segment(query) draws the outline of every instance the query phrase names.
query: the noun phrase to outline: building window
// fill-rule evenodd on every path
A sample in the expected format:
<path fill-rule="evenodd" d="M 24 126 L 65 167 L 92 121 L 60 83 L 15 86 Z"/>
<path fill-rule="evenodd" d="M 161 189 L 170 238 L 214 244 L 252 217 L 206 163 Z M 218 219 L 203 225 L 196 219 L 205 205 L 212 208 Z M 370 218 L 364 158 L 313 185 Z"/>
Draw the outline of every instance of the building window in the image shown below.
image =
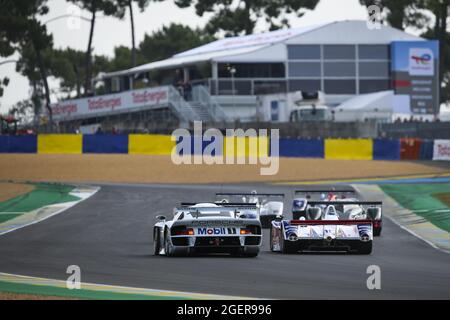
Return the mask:
<path fill-rule="evenodd" d="M 254 95 L 261 94 L 282 93 L 286 92 L 286 82 L 284 81 L 255 81 L 254 84 Z"/>
<path fill-rule="evenodd" d="M 119 92 L 120 90 L 120 78 L 118 77 L 114 77 L 112 78 L 111 79 L 111 92 Z"/>
<path fill-rule="evenodd" d="M 355 45 L 325 45 L 323 46 L 324 54 L 324 59 L 331 59 L 350 60 L 354 60 L 355 58 Z"/>
<path fill-rule="evenodd" d="M 318 80 L 290 80 L 289 83 L 289 92 L 301 91 L 312 92 L 318 91 L 321 90 L 321 81 L 317 79 Z"/>
<path fill-rule="evenodd" d="M 325 80 L 324 83 L 325 89 L 324 87 L 324 92 L 327 94 L 356 94 L 356 81 L 354 80 Z"/>
<path fill-rule="evenodd" d="M 387 62 L 360 62 L 359 65 L 359 76 L 362 77 L 379 77 L 388 78 L 389 76 L 389 63 Z"/>
<path fill-rule="evenodd" d="M 356 73 L 356 69 L 355 64 L 354 62 L 324 62 L 324 75 L 326 76 L 339 77 L 355 77 Z"/>
<path fill-rule="evenodd" d="M 320 60 L 321 56 L 320 51 L 320 46 L 318 45 L 288 45 L 287 50 L 288 48 L 288 59 L 295 59 L 316 60 Z"/>
<path fill-rule="evenodd" d="M 391 89 L 390 88 L 390 81 L 386 79 L 387 80 L 382 80 L 375 79 L 371 80 L 360 80 L 359 83 L 359 90 L 361 94 L 365 93 L 369 93 L 387 90 Z"/>
<path fill-rule="evenodd" d="M 360 60 L 388 60 L 389 58 L 389 46 L 387 45 L 359 45 L 358 48 L 358 55 Z"/>
<path fill-rule="evenodd" d="M 121 91 L 126 91 L 130 90 L 130 76 L 126 75 L 128 76 L 125 76 L 121 77 L 121 81 L 122 85 L 121 87 Z"/>
<path fill-rule="evenodd" d="M 229 64 L 218 64 L 218 72 L 219 78 L 231 78 L 231 74 L 229 70 L 230 65 L 236 69 L 234 77 L 239 78 L 285 78 L 285 67 L 283 63 L 231 63 Z"/>
<path fill-rule="evenodd" d="M 241 80 L 219 80 L 219 86 L 218 91 L 219 89 L 218 95 L 251 95 L 252 93 L 252 88 L 251 81 Z"/>
<path fill-rule="evenodd" d="M 289 65 L 289 77 L 317 77 L 321 76 L 321 66 L 320 62 L 290 62 Z"/>
<path fill-rule="evenodd" d="M 192 80 L 206 79 L 211 77 L 212 76 L 211 71 L 211 65 L 208 63 L 203 63 L 205 64 L 200 64 L 188 67 L 189 77 L 189 79 Z"/>

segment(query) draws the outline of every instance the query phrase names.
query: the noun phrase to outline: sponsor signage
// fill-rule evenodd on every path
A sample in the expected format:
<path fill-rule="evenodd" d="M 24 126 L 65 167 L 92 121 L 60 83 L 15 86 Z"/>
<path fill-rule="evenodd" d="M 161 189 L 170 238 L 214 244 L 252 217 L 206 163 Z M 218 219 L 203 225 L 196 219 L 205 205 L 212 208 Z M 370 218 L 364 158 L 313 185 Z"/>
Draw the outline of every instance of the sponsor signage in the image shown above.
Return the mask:
<path fill-rule="evenodd" d="M 433 160 L 445 160 L 449 161 L 450 159 L 450 140 L 435 140 L 434 142 L 433 155 Z"/>
<path fill-rule="evenodd" d="M 409 48 L 409 75 L 414 76 L 434 76 L 434 56 L 432 51 L 428 48 Z"/>
<path fill-rule="evenodd" d="M 227 228 L 223 227 L 217 228 L 209 228 L 203 227 L 205 228 L 197 228 L 197 235 L 203 235 L 210 236 L 219 235 L 236 234 L 236 229 L 234 228 Z"/>
<path fill-rule="evenodd" d="M 439 58 L 438 41 L 433 40 L 431 41 L 396 41 L 391 43 L 391 66 L 394 94 L 394 113 L 423 114 L 435 114 L 439 112 L 439 84 L 438 80 L 439 76 Z"/>
<path fill-rule="evenodd" d="M 127 111 L 133 111 L 133 109 L 150 108 L 168 104 L 169 94 L 169 88 L 165 86 L 166 87 L 149 88 L 130 91 L 115 94 L 79 99 L 63 101 L 52 105 L 53 117 L 56 120 L 69 120 L 77 118 L 87 118 L 92 116 L 96 116 L 116 114 Z"/>

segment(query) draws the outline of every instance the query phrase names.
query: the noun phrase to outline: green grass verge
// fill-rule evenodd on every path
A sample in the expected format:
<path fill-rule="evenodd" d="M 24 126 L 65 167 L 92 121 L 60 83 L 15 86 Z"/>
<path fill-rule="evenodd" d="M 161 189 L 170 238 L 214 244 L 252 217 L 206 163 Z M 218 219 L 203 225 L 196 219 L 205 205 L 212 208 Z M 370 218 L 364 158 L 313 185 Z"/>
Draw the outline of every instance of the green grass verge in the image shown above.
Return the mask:
<path fill-rule="evenodd" d="M 75 188 L 74 186 L 58 184 L 39 183 L 35 185 L 35 189 L 28 193 L 0 203 L 0 223 L 1 223 L 14 218 L 23 213 L 32 211 L 44 206 L 61 203 L 80 200 L 79 198 L 68 194 Z"/>
<path fill-rule="evenodd" d="M 22 214 L 16 214 L 4 213 L 0 213 L 0 223 L 2 223 L 15 218 L 21 215 Z"/>
<path fill-rule="evenodd" d="M 0 292 L 4 292 L 18 294 L 26 294 L 58 297 L 65 298 L 108 300 L 185 300 L 184 298 L 173 296 L 164 296 L 136 294 L 119 293 L 104 291 L 77 289 L 70 290 L 66 288 L 57 287 L 51 286 L 26 284 L 0 281 Z"/>
<path fill-rule="evenodd" d="M 437 194 L 443 194 L 450 193 L 450 183 L 436 183 L 434 184 L 388 184 L 380 185 L 380 188 L 388 195 L 396 201 L 402 206 L 412 211 L 438 227 L 450 233 L 450 212 L 439 212 L 439 210 L 450 209 L 448 205 L 438 199 Z"/>

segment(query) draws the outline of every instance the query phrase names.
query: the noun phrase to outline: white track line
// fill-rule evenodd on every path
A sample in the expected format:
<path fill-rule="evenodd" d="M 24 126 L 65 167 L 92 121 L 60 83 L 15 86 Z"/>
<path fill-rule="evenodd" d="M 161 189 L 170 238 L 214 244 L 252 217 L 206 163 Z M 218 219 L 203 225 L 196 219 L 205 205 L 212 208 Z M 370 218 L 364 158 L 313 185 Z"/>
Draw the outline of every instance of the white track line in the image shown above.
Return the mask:
<path fill-rule="evenodd" d="M 406 231 L 417 238 L 423 241 L 435 249 L 444 253 L 450 254 L 450 250 L 448 250 L 441 248 L 431 241 L 421 236 L 400 223 L 395 220 L 395 218 L 390 216 L 386 214 L 382 216 L 386 217 L 396 225 L 400 227 L 402 229 Z M 384 197 L 388 198 L 400 207 L 407 211 L 414 212 L 405 208 L 404 208 L 399 204 L 392 198 L 385 193 L 377 186 L 376 186 L 381 193 L 382 193 Z M 374 186 L 372 185 L 350 185 L 361 194 L 364 194 L 364 190 L 360 190 L 359 191 L 358 186 Z M 419 216 L 416 217 L 423 219 L 427 221 L 427 220 Z"/>
<path fill-rule="evenodd" d="M 179 291 L 165 290 L 131 287 L 99 284 L 87 283 L 81 282 L 81 290 L 98 291 L 121 294 L 132 294 L 143 295 L 151 297 L 158 297 L 165 298 L 169 297 L 208 300 L 260 300 L 260 298 L 211 294 Z M 60 288 L 67 288 L 65 280 L 59 280 L 27 276 L 5 273 L 0 273 L 0 280 L 17 284 L 23 284 L 39 286 L 50 286 Z M 76 289 L 71 290 L 75 293 Z"/>

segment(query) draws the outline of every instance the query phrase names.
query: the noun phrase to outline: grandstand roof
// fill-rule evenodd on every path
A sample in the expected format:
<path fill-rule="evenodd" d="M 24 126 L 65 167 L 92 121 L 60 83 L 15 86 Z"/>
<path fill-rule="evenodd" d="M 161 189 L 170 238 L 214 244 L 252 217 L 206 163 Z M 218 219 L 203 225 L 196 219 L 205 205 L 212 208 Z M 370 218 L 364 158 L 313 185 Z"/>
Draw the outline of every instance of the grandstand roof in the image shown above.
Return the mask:
<path fill-rule="evenodd" d="M 248 61 L 252 61 L 252 54 L 260 51 L 264 49 L 268 49 L 280 43 L 337 44 L 366 43 L 383 44 L 387 44 L 393 41 L 412 40 L 425 40 L 422 38 L 411 35 L 400 30 L 384 25 L 379 29 L 371 30 L 367 27 L 367 21 L 349 20 L 351 21 L 340 21 L 317 25 L 295 28 L 278 30 L 270 32 L 220 39 L 196 48 L 185 51 L 175 55 L 167 59 L 146 64 L 129 69 L 110 73 L 105 73 L 102 77 L 110 77 L 144 72 L 156 69 L 171 68 L 175 68 L 200 62 L 211 61 L 224 61 L 226 58 L 230 62 L 242 60 L 243 55 Z M 286 58 L 286 50 L 278 50 L 264 55 L 264 61 L 284 61 Z"/>

